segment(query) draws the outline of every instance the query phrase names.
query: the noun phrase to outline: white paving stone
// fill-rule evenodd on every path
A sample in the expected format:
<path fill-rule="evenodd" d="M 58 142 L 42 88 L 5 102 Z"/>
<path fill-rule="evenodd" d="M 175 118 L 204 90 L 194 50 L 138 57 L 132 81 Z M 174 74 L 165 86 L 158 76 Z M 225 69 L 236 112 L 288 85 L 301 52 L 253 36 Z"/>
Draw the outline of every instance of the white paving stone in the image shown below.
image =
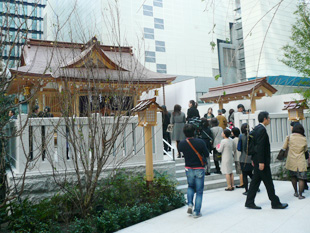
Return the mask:
<path fill-rule="evenodd" d="M 290 204 L 288 208 L 283 210 L 277 210 L 271 209 L 271 205 L 265 187 L 261 184 L 261 192 L 257 194 L 255 202 L 257 205 L 262 207 L 262 210 L 254 210 L 245 208 L 244 205 L 246 196 L 242 195 L 243 189 L 236 189 L 229 193 L 222 188 L 204 192 L 202 210 L 202 217 L 195 219 L 191 217 L 186 213 L 188 207 L 183 207 L 157 217 L 124 229 L 118 232 L 125 233 L 181 233 L 196 232 L 219 233 L 310 233 L 310 227 L 309 221 L 310 213 L 310 191 L 306 190 L 304 194 L 307 198 L 300 200 L 293 196 L 293 189 L 291 183 L 287 181 L 274 181 L 276 193 L 280 198 L 281 202 Z"/>

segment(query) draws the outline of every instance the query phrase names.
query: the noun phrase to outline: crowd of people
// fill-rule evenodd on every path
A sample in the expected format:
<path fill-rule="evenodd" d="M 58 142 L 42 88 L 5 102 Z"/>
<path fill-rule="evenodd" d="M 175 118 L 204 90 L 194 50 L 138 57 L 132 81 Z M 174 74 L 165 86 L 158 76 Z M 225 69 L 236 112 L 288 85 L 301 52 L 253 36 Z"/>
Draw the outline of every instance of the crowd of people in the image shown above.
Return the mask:
<path fill-rule="evenodd" d="M 279 197 L 276 196 L 271 174 L 270 163 L 271 159 L 269 138 L 267 133 L 266 126 L 270 124 L 269 112 L 263 112 L 259 113 L 258 118 L 259 123 L 251 133 L 247 123 L 242 124 L 240 129 L 234 126 L 234 109 L 230 109 L 227 119 L 223 108 L 218 111 L 218 116 L 214 116 L 212 108 L 209 108 L 206 114 L 200 120 L 200 124 L 198 127 L 193 119 L 199 119 L 200 115 L 195 101 L 190 100 L 186 118 L 180 105 L 175 105 L 174 110 L 170 117 L 165 109 L 164 125 L 173 124 L 172 135 L 171 139 L 177 142 L 178 158 L 184 157 L 188 186 L 187 196 L 188 198 L 188 213 L 196 217 L 202 216 L 200 211 L 202 200 L 204 177 L 211 174 L 210 157 L 212 154 L 214 162 L 215 168 L 214 174 L 224 174 L 226 178 L 227 184 L 225 191 L 232 191 L 236 188 L 244 188 L 243 194 L 247 196 L 245 204 L 245 207 L 252 209 L 262 209 L 254 203 L 261 181 L 264 183 L 273 209 L 284 209 L 289 205 L 285 203 L 281 203 Z M 283 150 L 288 149 L 286 164 L 285 166 L 289 173 L 294 191 L 293 195 L 300 199 L 304 199 L 303 193 L 305 189 L 308 189 L 307 182 L 307 162 L 308 148 L 303 126 L 297 122 L 292 122 L 291 126 L 292 134 L 287 137 L 283 146 Z M 249 137 L 253 137 L 254 150 L 253 154 L 249 154 Z M 240 185 L 234 186 L 234 176 L 233 169 L 239 177 Z M 237 105 L 237 111 L 246 114 L 247 112 L 242 104 Z M 194 206 L 193 197 L 196 192 L 196 200 Z M 164 138 L 170 137 L 165 132 Z M 251 179 L 250 186 L 248 178 Z"/>

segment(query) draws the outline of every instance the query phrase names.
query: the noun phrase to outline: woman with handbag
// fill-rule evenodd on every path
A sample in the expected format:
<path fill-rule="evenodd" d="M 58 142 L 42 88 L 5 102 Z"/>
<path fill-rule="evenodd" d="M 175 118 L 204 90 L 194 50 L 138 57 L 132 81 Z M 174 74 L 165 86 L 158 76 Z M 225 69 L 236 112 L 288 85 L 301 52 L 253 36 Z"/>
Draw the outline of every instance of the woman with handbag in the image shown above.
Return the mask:
<path fill-rule="evenodd" d="M 223 139 L 222 139 L 221 143 L 217 146 L 217 150 L 222 153 L 222 163 L 221 170 L 222 174 L 225 174 L 227 183 L 227 187 L 224 191 L 233 191 L 234 189 L 234 184 L 233 165 L 233 143 L 232 139 L 229 138 L 231 133 L 230 129 L 225 129 L 222 134 Z"/>
<path fill-rule="evenodd" d="M 163 105 L 161 106 L 162 110 L 162 123 L 163 135 L 163 139 L 165 139 L 171 146 L 171 141 L 170 132 L 167 131 L 170 123 L 171 114 L 167 111 L 167 109 L 165 105 Z M 165 143 L 164 144 L 164 149 L 165 151 L 169 151 L 170 147 Z"/>
<path fill-rule="evenodd" d="M 177 104 L 174 106 L 174 110 L 171 117 L 171 124 L 173 124 L 172 136 L 172 140 L 176 141 L 176 145 L 178 150 L 178 158 L 181 158 L 180 152 L 178 148 L 178 145 L 180 141 L 185 139 L 185 136 L 183 132 L 183 128 L 185 124 L 186 120 L 185 115 L 182 111 L 181 113 L 181 106 Z"/>
<path fill-rule="evenodd" d="M 292 130 L 292 134 L 286 138 L 285 143 L 284 141 L 283 149 L 288 149 L 288 153 L 286 163 L 286 168 L 289 172 L 294 190 L 294 196 L 300 199 L 304 199 L 305 198 L 302 194 L 304 190 L 305 182 L 307 178 L 307 162 L 305 156 L 307 149 L 307 140 L 305 136 L 305 130 L 301 124 L 295 124 Z M 297 180 L 299 188 L 297 192 Z"/>

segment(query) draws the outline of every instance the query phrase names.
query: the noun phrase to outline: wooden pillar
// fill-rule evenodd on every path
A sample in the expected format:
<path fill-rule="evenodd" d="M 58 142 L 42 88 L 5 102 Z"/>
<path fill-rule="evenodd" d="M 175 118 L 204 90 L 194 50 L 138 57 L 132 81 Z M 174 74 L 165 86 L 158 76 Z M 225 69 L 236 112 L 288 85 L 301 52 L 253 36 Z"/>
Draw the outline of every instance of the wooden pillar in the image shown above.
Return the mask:
<path fill-rule="evenodd" d="M 256 110 L 256 99 L 253 97 L 251 100 L 251 113 L 254 113 Z"/>
<path fill-rule="evenodd" d="M 42 92 L 39 92 L 36 96 L 36 97 L 38 100 L 39 111 L 43 111 L 44 109 L 42 108 L 44 108 L 43 104 L 44 106 L 43 101 L 43 96 Z"/>
<path fill-rule="evenodd" d="M 153 172 L 153 158 L 152 139 L 152 126 L 147 125 L 147 126 L 144 127 L 145 145 L 145 149 L 146 167 L 146 179 L 147 183 L 151 183 L 153 180 L 154 175 Z"/>
<path fill-rule="evenodd" d="M 219 103 L 219 109 L 223 109 L 223 102 L 219 102 L 218 105 Z"/>

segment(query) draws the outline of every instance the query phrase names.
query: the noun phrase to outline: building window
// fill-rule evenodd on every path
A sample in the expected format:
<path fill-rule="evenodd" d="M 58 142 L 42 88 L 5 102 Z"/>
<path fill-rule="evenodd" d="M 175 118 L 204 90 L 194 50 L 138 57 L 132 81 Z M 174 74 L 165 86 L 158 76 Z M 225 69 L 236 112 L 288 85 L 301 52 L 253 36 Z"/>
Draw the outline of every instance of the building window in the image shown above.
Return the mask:
<path fill-rule="evenodd" d="M 27 12 L 28 8 L 27 7 L 29 6 L 25 5 L 23 7 L 23 14 L 26 15 L 27 15 L 27 14 L 28 10 Z"/>
<path fill-rule="evenodd" d="M 224 64 L 227 67 L 236 67 L 236 60 L 235 49 L 225 48 L 223 48 Z"/>
<path fill-rule="evenodd" d="M 160 73 L 167 73 L 167 68 L 166 64 L 158 64 L 156 65 L 157 67 L 157 72 Z"/>
<path fill-rule="evenodd" d="M 11 51 L 10 57 L 11 55 L 11 57 L 15 57 L 15 46 L 12 46 Z"/>
<path fill-rule="evenodd" d="M 10 32 L 9 35 L 10 38 L 9 39 L 10 42 L 15 42 L 15 33 L 14 32 Z"/>
<path fill-rule="evenodd" d="M 163 19 L 155 18 L 154 19 L 154 27 L 158 29 L 164 29 L 164 20 Z"/>
<path fill-rule="evenodd" d="M 10 3 L 10 12 L 11 14 L 15 14 L 15 4 L 14 3 Z"/>
<path fill-rule="evenodd" d="M 32 23 L 32 30 L 36 31 L 37 29 L 37 20 L 33 20 Z"/>
<path fill-rule="evenodd" d="M 150 28 L 144 28 L 144 38 L 149 39 L 154 39 L 154 29 Z"/>
<path fill-rule="evenodd" d="M 163 41 L 155 41 L 156 49 L 157 52 L 165 52 L 166 51 L 165 48 L 165 42 Z"/>
<path fill-rule="evenodd" d="M 153 16 L 153 7 L 148 5 L 143 5 L 143 14 L 147 16 Z"/>
<path fill-rule="evenodd" d="M 156 62 L 155 53 L 156 52 L 149 51 L 145 51 L 145 62 L 149 62 L 154 63 Z"/>
<path fill-rule="evenodd" d="M 154 0 L 153 3 L 154 6 L 159 7 L 163 7 L 163 3 L 162 0 Z"/>
<path fill-rule="evenodd" d="M 36 17 L 37 17 L 37 6 L 33 6 L 32 12 L 33 10 L 33 16 Z"/>

